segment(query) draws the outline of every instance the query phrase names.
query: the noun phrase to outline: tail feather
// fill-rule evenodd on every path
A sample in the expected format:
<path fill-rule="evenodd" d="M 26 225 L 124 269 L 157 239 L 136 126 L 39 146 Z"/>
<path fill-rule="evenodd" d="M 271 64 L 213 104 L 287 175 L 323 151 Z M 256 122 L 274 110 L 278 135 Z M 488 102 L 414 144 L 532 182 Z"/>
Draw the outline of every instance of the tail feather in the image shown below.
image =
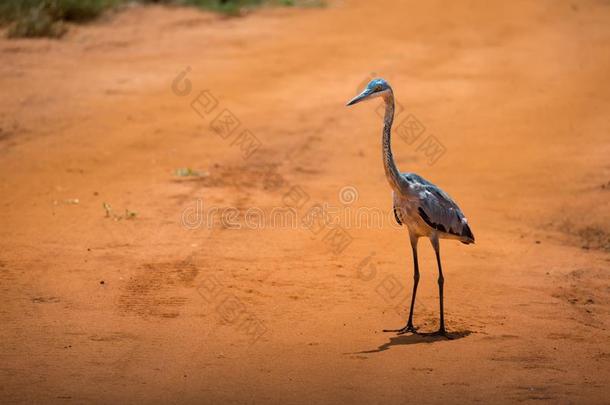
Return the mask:
<path fill-rule="evenodd" d="M 465 238 L 464 240 L 461 240 L 462 243 L 467 244 L 475 243 L 475 238 L 468 224 L 466 223 L 463 228 L 462 231 L 461 236 Z"/>

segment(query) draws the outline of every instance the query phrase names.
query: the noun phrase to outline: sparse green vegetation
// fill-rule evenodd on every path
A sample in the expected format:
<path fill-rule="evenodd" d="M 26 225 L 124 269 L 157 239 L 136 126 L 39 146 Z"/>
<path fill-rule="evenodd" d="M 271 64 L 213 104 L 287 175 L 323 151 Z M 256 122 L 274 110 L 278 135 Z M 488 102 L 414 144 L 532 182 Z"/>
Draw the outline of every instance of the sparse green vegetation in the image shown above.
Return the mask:
<path fill-rule="evenodd" d="M 0 5 L 0 25 L 9 25 L 7 36 L 12 37 L 48 37 L 57 38 L 62 36 L 67 30 L 65 22 L 85 22 L 96 18 L 106 11 L 128 3 L 138 3 L 161 4 L 183 6 L 192 6 L 232 16 L 240 15 L 245 10 L 260 6 L 264 4 L 283 6 L 323 6 L 324 2 L 319 0 L 179 0 L 1 0 Z"/>
<path fill-rule="evenodd" d="M 66 32 L 65 22 L 84 22 L 96 18 L 106 10 L 119 4 L 120 0 L 4 0 L 0 6 L 0 23 L 9 24 L 8 37 L 59 37 Z"/>
<path fill-rule="evenodd" d="M 239 15 L 241 10 L 241 9 L 259 6 L 263 3 L 263 0 L 229 0 L 225 1 L 215 0 L 179 0 L 173 3 L 194 6 L 229 15 Z"/>
<path fill-rule="evenodd" d="M 8 37 L 12 38 L 17 37 L 51 37 L 56 38 L 62 36 L 66 31 L 65 25 L 60 21 L 53 19 L 44 6 L 40 5 L 41 6 L 34 7 L 24 12 L 10 27 L 7 33 Z"/>

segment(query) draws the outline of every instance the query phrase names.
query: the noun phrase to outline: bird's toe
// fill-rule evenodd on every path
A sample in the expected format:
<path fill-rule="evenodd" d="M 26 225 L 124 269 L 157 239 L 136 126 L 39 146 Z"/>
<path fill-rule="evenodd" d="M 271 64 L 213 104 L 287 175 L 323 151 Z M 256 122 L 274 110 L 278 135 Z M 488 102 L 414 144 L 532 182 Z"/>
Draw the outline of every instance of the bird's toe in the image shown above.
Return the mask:
<path fill-rule="evenodd" d="M 408 325 L 397 331 L 397 335 L 402 335 L 408 333 L 418 334 L 417 333 L 417 328 L 416 328 L 412 325 Z"/>
<path fill-rule="evenodd" d="M 429 336 L 438 336 L 446 338 L 447 340 L 451 340 L 454 338 L 444 329 L 440 329 L 437 331 L 432 333 L 426 334 L 424 335 Z"/>
<path fill-rule="evenodd" d="M 383 332 L 393 332 L 398 334 L 399 335 L 400 335 L 411 332 L 412 333 L 417 333 L 417 328 L 416 328 L 412 325 L 408 325 L 404 327 L 399 329 L 384 329 Z"/>

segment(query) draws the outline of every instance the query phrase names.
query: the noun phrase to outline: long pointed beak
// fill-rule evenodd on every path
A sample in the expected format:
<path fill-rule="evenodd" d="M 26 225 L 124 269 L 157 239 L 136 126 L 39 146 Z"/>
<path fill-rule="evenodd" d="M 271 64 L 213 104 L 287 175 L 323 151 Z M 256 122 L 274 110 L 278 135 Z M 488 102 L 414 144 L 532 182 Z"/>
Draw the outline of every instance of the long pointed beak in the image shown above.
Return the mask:
<path fill-rule="evenodd" d="M 346 104 L 346 106 L 350 106 L 360 102 L 367 98 L 371 93 L 368 89 L 367 89 L 362 92 L 362 93 L 355 97 Z"/>

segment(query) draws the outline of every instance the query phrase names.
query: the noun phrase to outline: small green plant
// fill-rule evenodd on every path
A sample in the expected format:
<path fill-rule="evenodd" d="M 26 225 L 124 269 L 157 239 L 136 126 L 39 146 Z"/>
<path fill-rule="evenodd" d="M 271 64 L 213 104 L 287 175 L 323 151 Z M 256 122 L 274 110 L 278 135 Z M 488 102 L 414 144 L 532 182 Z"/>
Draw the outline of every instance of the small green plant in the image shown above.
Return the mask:
<path fill-rule="evenodd" d="M 182 177 L 204 177 L 209 175 L 209 173 L 200 171 L 194 170 L 189 167 L 184 167 L 186 168 L 180 168 L 175 170 L 174 174 L 177 176 Z"/>
<path fill-rule="evenodd" d="M 137 218 L 137 212 L 126 209 L 124 215 L 119 215 L 114 213 L 110 204 L 106 202 L 103 202 L 102 205 L 104 209 L 106 214 L 105 217 L 107 218 L 111 218 L 117 221 L 124 219 L 128 220 Z"/>

